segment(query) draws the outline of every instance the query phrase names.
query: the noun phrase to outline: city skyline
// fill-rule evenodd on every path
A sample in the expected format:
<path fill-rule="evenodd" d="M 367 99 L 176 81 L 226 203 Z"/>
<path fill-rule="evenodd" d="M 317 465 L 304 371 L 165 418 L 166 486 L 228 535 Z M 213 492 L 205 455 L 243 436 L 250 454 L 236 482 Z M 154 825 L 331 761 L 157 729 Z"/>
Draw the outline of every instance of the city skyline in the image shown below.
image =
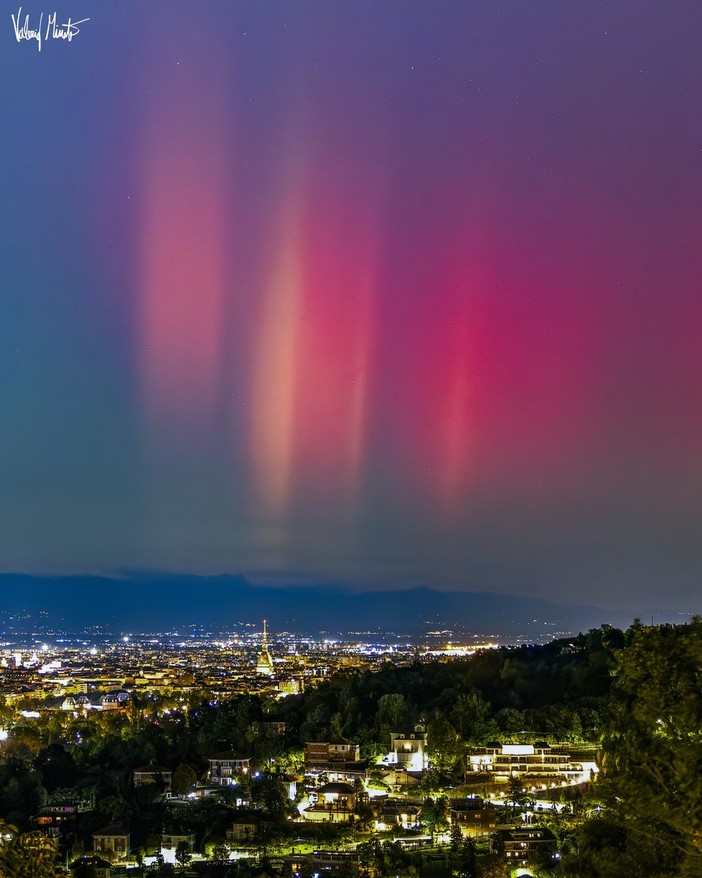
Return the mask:
<path fill-rule="evenodd" d="M 699 613 L 702 566 L 702 416 L 699 402 L 700 336 L 699 164 L 702 135 L 699 4 L 488 2 L 206 2 L 97 3 L 75 0 L 57 11 L 81 25 L 72 38 L 20 39 L 7 2 L 0 20 L 0 163 L 4 195 L 0 313 L 0 573 L 229 576 L 265 586 L 381 591 L 427 586 L 442 592 L 477 592 L 636 615 L 658 608 L 674 613 Z M 31 28 L 41 20 L 39 6 L 22 6 Z"/>

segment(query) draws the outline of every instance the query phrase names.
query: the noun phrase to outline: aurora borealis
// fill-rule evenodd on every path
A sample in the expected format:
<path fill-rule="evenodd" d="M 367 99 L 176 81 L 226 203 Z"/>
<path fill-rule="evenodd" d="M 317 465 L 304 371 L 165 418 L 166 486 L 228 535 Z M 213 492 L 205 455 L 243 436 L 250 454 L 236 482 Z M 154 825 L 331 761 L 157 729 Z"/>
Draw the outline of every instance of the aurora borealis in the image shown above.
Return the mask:
<path fill-rule="evenodd" d="M 362 589 L 422 583 L 445 589 L 487 590 L 642 611 L 651 605 L 696 612 L 702 561 L 702 295 L 702 97 L 702 7 L 695 3 L 354 0 L 76 2 L 56 7 L 60 15 L 89 19 L 74 40 L 36 46 L 15 40 L 7 2 L 0 20 L 0 83 L 2 198 L 0 333 L 0 565 L 3 571 L 241 573 L 255 582 L 345 584 Z"/>

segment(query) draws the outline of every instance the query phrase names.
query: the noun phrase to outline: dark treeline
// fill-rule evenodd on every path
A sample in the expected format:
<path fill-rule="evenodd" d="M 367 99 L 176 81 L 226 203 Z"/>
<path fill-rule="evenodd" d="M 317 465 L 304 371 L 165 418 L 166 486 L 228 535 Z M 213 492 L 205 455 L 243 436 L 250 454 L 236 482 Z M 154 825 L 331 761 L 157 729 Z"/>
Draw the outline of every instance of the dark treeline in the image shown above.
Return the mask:
<path fill-rule="evenodd" d="M 602 699 L 609 693 L 614 663 L 613 642 L 624 641 L 622 632 L 605 626 L 572 639 L 555 641 L 548 644 L 484 650 L 469 658 L 445 662 L 417 662 L 409 667 L 392 667 L 376 672 L 341 674 L 297 700 L 288 700 L 279 711 L 292 730 L 291 744 L 343 735 L 354 739 L 372 751 L 387 746 L 390 730 L 406 729 L 418 723 L 426 724 L 438 716 L 449 723 L 464 742 L 477 745 L 496 739 L 505 740 L 526 733 L 564 740 L 596 740 L 601 720 Z"/>

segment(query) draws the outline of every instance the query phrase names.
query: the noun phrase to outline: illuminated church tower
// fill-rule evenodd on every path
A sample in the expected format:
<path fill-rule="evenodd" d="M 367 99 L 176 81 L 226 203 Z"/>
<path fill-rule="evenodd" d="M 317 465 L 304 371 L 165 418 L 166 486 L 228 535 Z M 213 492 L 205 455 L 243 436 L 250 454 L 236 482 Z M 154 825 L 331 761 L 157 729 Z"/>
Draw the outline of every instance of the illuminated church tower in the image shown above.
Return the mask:
<path fill-rule="evenodd" d="M 259 653 L 257 661 L 256 669 L 258 673 L 271 676 L 274 672 L 273 660 L 268 647 L 266 620 L 263 620 L 263 631 L 261 652 Z"/>

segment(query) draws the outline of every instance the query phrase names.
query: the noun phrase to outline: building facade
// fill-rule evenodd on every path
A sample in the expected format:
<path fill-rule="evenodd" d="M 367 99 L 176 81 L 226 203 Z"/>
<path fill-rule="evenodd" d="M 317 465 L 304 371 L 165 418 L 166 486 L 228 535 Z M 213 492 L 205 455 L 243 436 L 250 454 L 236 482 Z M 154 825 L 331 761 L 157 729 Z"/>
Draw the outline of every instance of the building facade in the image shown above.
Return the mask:
<path fill-rule="evenodd" d="M 110 825 L 98 831 L 93 834 L 93 849 L 95 853 L 102 854 L 117 861 L 125 860 L 129 852 L 130 840 L 130 835 L 123 827 L 116 825 Z"/>
<path fill-rule="evenodd" d="M 250 770 L 250 759 L 242 756 L 234 752 L 230 751 L 216 754 L 208 759 L 209 765 L 208 777 L 211 783 L 222 786 L 230 785 L 235 782 L 238 775 L 244 774 L 248 774 Z"/>
<path fill-rule="evenodd" d="M 476 774 L 487 774 L 496 780 L 505 780 L 513 776 L 529 778 L 535 783 L 541 781 L 546 784 L 555 781 L 574 783 L 589 781 L 598 770 L 594 761 L 573 760 L 567 746 L 563 744 L 552 746 L 543 743 L 534 745 L 498 745 L 476 749 L 466 756 L 466 775 L 467 779 Z"/>

